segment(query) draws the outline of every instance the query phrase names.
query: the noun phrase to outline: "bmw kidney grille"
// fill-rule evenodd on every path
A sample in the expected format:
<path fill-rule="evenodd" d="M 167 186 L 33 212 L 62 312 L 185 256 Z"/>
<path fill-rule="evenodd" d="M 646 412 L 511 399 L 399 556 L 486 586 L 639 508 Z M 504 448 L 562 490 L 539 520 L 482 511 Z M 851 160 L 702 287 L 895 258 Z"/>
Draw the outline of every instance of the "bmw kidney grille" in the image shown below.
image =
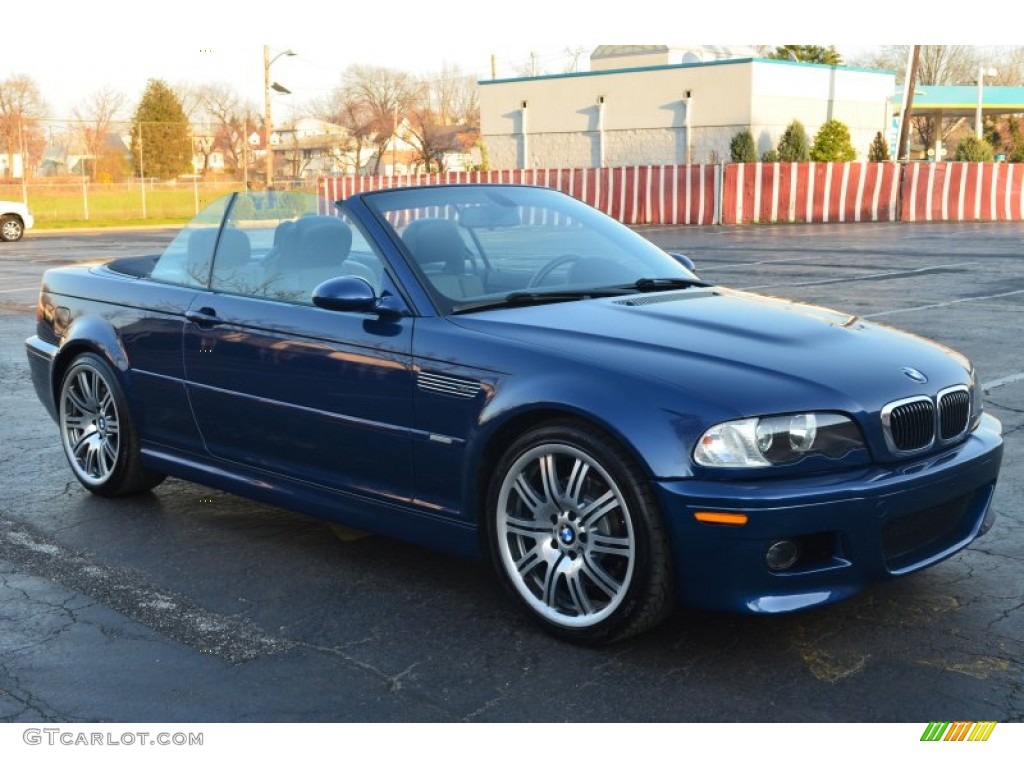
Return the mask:
<path fill-rule="evenodd" d="M 889 403 L 882 411 L 882 422 L 889 449 L 896 453 L 916 452 L 931 447 L 937 439 L 941 442 L 948 442 L 965 434 L 970 421 L 971 399 L 968 387 L 961 385 L 941 391 L 934 399 L 927 396 L 919 396 Z"/>

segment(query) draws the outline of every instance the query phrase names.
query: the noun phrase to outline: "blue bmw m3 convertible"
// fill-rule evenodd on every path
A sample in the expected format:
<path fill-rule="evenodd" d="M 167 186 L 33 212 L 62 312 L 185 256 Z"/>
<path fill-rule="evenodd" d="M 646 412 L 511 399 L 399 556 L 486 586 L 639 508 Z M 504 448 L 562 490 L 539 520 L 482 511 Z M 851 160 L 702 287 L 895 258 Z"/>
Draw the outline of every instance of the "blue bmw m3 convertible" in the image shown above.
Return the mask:
<path fill-rule="evenodd" d="M 925 568 L 961 550 L 993 524 L 990 507 L 1002 455 L 1001 425 L 984 412 L 978 378 L 968 359 L 936 343 L 834 311 L 707 284 L 686 258 L 665 253 L 626 227 L 559 191 L 510 185 L 452 185 L 365 192 L 332 206 L 300 193 L 233 194 L 208 206 L 158 255 L 47 271 L 38 301 L 37 332 L 26 342 L 35 388 L 53 417 L 72 472 L 88 491 L 104 496 L 145 492 L 170 475 L 456 554 L 489 559 L 512 598 L 550 632 L 578 643 L 602 643 L 646 630 L 677 606 L 771 614 L 829 604 L 878 581 Z"/>

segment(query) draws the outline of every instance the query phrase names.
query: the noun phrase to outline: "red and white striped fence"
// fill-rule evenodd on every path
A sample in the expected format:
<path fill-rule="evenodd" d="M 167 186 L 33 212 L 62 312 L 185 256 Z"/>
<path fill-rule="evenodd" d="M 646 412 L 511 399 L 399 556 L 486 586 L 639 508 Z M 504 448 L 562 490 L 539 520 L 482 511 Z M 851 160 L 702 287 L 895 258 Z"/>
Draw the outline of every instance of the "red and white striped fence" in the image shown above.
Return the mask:
<path fill-rule="evenodd" d="M 1024 221 L 1024 164 L 947 162 L 949 163 L 916 163 L 907 167 L 903 181 L 903 221 L 911 222 L 932 221 Z"/>
<path fill-rule="evenodd" d="M 725 166 L 721 224 L 733 224 L 783 222 L 836 222 L 891 221 L 896 220 L 899 185 L 899 167 L 890 163 L 733 163 Z"/>
<path fill-rule="evenodd" d="M 577 198 L 627 224 L 687 225 L 691 224 L 712 225 L 718 221 L 718 167 L 711 165 L 659 165 L 590 169 L 536 169 L 387 176 L 352 176 L 321 178 L 319 184 L 321 197 L 326 202 L 341 199 L 360 192 L 397 187 L 469 183 L 509 183 L 542 186 L 558 190 Z"/>
<path fill-rule="evenodd" d="M 892 163 L 732 163 L 724 165 L 657 165 L 591 169 L 536 169 L 387 176 L 353 176 L 320 178 L 319 191 L 326 211 L 332 201 L 375 189 L 436 184 L 516 183 L 549 187 L 572 195 L 628 225 L 698 225 L 785 222 L 845 222 L 1005 220 L 1024 221 L 1024 165 L 1000 163 L 914 163 L 905 167 Z"/>

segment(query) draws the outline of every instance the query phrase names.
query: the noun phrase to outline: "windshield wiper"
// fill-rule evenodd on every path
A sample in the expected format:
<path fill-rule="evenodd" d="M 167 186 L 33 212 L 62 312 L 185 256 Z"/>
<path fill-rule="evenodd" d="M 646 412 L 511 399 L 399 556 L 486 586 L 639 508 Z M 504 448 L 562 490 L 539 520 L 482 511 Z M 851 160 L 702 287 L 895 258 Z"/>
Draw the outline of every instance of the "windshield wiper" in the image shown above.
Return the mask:
<path fill-rule="evenodd" d="M 505 299 L 508 304 L 525 304 L 564 301 L 580 299 L 598 298 L 623 294 L 623 289 L 618 286 L 580 289 L 545 291 L 521 291 L 508 294 Z"/>
<path fill-rule="evenodd" d="M 622 295 L 632 290 L 633 286 L 613 286 L 606 287 L 571 290 L 541 291 L 519 291 L 510 293 L 502 298 L 464 304 L 453 308 L 452 313 L 457 314 L 501 307 L 521 306 L 534 304 L 553 303 Z"/>
<path fill-rule="evenodd" d="M 649 292 L 691 287 L 703 287 L 709 284 L 699 280 L 688 278 L 673 278 L 642 278 L 633 283 L 632 287 L 641 292 Z"/>

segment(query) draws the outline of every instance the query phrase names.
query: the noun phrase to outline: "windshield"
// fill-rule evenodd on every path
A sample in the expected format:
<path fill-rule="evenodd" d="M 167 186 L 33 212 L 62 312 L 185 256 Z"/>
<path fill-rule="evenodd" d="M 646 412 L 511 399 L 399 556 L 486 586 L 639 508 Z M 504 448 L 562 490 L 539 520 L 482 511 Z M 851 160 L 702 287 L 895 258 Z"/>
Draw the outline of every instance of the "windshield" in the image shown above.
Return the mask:
<path fill-rule="evenodd" d="M 407 188 L 365 194 L 363 198 L 402 243 L 412 264 L 432 293 L 441 310 L 450 312 L 516 303 L 528 297 L 545 301 L 648 289 L 655 284 L 674 285 L 698 282 L 698 278 L 677 260 L 625 226 L 572 197 L 545 188 L 492 185 Z"/>

